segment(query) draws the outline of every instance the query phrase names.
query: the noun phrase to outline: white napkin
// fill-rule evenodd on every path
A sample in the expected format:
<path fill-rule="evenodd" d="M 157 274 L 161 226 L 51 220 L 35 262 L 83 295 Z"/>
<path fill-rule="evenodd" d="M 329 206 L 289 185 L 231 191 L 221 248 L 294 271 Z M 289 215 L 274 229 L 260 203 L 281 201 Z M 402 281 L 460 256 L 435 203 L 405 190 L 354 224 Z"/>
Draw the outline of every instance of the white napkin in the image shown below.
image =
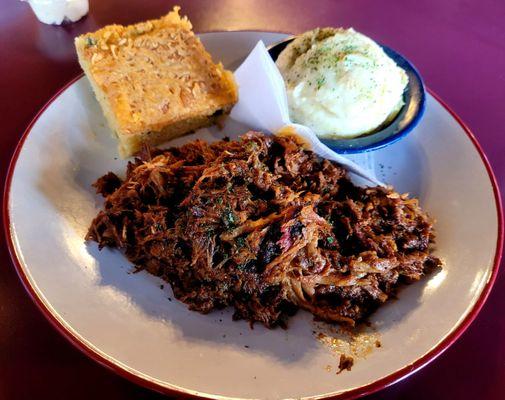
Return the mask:
<path fill-rule="evenodd" d="M 289 112 L 286 91 L 283 79 L 277 67 L 270 56 L 263 42 L 259 41 L 247 58 L 234 73 L 239 89 L 239 100 L 232 110 L 231 118 L 257 130 L 270 132 L 274 134 L 280 130 L 285 130 L 287 126 L 292 129 L 307 142 L 312 150 L 320 156 L 336 162 L 344 166 L 351 172 L 369 183 L 376 185 L 383 185 L 375 176 L 373 172 L 364 168 L 348 158 L 336 153 L 320 141 L 311 129 L 303 125 L 292 123 L 289 118 Z M 361 161 L 369 164 L 370 169 L 370 157 L 361 157 Z"/>

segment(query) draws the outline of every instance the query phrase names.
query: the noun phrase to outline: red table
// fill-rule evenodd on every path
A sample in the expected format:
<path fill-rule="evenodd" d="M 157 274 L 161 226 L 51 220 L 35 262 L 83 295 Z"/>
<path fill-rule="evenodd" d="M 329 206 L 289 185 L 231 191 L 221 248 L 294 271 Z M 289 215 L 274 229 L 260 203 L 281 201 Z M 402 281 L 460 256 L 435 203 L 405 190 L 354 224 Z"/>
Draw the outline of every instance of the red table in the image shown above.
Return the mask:
<path fill-rule="evenodd" d="M 505 4 L 502 0 L 446 0 L 442 1 L 424 0 L 342 0 L 338 1 L 242 0 L 180 1 L 183 12 L 190 17 L 196 31 L 249 29 L 283 31 L 296 33 L 318 26 L 351 26 L 404 54 L 419 68 L 428 86 L 443 98 L 471 128 L 487 153 L 501 187 L 505 188 L 505 144 L 504 135 L 505 75 Z M 40 107 L 64 84 L 80 72 L 73 49 L 73 36 L 111 23 L 130 23 L 159 16 L 170 9 L 174 2 L 163 0 L 91 0 L 89 16 L 77 23 L 63 27 L 53 27 L 38 23 L 27 4 L 11 0 L 0 0 L 0 110 L 3 128 L 0 137 L 0 174 L 2 187 L 10 157 L 20 136 Z M 0 391 L 0 399 L 62 398 L 85 399 L 93 398 L 122 399 L 156 398 L 161 396 L 134 385 L 95 363 L 75 349 L 52 328 L 32 303 L 14 271 L 3 239 L 0 244 Z M 399 383 L 370 397 L 374 399 L 501 399 L 505 397 L 505 272 L 502 268 L 492 292 L 482 311 L 466 333 L 446 352 L 421 371 Z"/>

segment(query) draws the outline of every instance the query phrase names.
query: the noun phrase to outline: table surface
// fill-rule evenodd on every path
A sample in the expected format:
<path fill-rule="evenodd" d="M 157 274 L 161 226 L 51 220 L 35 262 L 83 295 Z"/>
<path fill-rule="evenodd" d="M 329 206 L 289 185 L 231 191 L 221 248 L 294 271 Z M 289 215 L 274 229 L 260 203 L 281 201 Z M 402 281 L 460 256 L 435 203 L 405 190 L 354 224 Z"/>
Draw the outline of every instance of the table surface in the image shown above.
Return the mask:
<path fill-rule="evenodd" d="M 505 97 L 505 2 L 501 0 L 381 0 L 331 0 L 325 1 L 239 0 L 178 0 L 183 12 L 189 16 L 196 31 L 225 30 L 265 30 L 297 33 L 319 26 L 350 26 L 401 52 L 419 68 L 428 86 L 443 98 L 462 118 L 476 135 L 491 163 L 500 186 L 505 189 L 505 142 L 502 138 Z M 2 188 L 10 157 L 21 135 L 34 115 L 57 90 L 80 72 L 73 48 L 73 37 L 111 23 L 130 23 L 158 17 L 172 8 L 172 0 L 90 0 L 90 15 L 77 23 L 61 27 L 48 26 L 38 23 L 27 4 L 14 0 L 0 0 L 0 110 L 4 127 L 0 136 L 0 184 Z M 91 398 L 126 399 L 163 397 L 133 384 L 92 361 L 72 346 L 51 327 L 26 294 L 12 266 L 3 236 L 0 245 L 0 399 L 62 398 L 85 399 Z M 459 398 L 504 399 L 505 394 L 505 271 L 503 267 L 487 302 L 476 320 L 455 344 L 429 365 L 409 378 L 369 397 L 373 399 L 426 399 Z"/>

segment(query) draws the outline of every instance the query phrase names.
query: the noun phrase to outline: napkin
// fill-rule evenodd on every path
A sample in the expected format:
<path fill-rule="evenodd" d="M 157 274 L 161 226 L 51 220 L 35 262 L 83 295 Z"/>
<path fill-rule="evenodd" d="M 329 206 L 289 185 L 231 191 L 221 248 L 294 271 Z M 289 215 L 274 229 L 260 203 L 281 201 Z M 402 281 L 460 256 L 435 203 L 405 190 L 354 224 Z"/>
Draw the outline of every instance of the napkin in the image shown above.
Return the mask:
<path fill-rule="evenodd" d="M 239 100 L 230 113 L 231 118 L 249 126 L 254 129 L 274 134 L 280 131 L 295 131 L 303 140 L 313 152 L 324 158 L 337 162 L 349 170 L 355 177 L 358 184 L 371 183 L 375 185 L 383 185 L 375 176 L 372 165 L 370 155 L 366 154 L 353 156 L 354 161 L 335 152 L 321 142 L 312 130 L 306 126 L 290 122 L 286 91 L 283 79 L 277 67 L 270 56 L 263 42 L 259 41 L 250 54 L 234 73 L 239 89 Z"/>

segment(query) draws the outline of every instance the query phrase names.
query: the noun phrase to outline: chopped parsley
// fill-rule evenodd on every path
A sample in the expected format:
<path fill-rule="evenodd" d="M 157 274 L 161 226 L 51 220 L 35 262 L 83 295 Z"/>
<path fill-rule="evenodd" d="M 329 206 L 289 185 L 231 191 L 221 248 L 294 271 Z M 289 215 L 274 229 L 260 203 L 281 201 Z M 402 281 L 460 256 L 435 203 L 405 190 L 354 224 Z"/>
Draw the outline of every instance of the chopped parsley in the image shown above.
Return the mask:
<path fill-rule="evenodd" d="M 222 220 L 224 224 L 227 229 L 233 228 L 236 224 L 237 222 L 237 218 L 231 209 L 225 209 L 222 216 Z"/>
<path fill-rule="evenodd" d="M 258 144 L 254 141 L 249 141 L 246 145 L 246 150 L 249 152 L 257 151 L 258 149 Z"/>
<path fill-rule="evenodd" d="M 246 239 L 243 237 L 237 237 L 235 242 L 237 247 L 240 248 L 244 247 L 246 244 Z"/>
<path fill-rule="evenodd" d="M 97 42 L 94 38 L 90 37 L 87 37 L 86 40 L 86 47 L 94 46 L 98 43 Z"/>
<path fill-rule="evenodd" d="M 323 76 L 321 76 L 321 77 L 317 79 L 316 84 L 317 82 L 317 90 L 318 90 L 325 84 L 326 80 L 327 79 Z"/>

